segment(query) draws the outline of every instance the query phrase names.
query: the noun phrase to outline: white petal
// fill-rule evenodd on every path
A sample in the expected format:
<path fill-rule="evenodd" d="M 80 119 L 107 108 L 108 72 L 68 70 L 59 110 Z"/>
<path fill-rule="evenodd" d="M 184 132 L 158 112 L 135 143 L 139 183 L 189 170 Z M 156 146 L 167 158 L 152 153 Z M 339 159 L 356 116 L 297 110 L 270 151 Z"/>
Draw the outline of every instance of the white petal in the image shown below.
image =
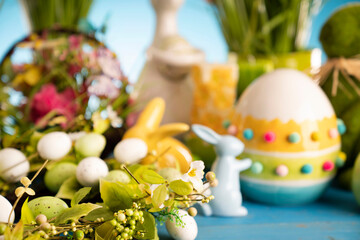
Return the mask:
<path fill-rule="evenodd" d="M 205 167 L 205 166 L 203 161 L 195 161 L 191 163 L 191 168 L 195 168 L 195 169 L 203 171 Z"/>
<path fill-rule="evenodd" d="M 195 178 L 191 178 L 191 183 L 192 181 L 193 187 L 194 187 L 196 191 L 201 192 L 203 189 L 203 182 L 199 179 Z"/>
<path fill-rule="evenodd" d="M 187 182 L 191 181 L 191 177 L 186 173 L 187 174 L 183 174 L 181 177 L 181 180 L 185 181 L 183 182 Z"/>

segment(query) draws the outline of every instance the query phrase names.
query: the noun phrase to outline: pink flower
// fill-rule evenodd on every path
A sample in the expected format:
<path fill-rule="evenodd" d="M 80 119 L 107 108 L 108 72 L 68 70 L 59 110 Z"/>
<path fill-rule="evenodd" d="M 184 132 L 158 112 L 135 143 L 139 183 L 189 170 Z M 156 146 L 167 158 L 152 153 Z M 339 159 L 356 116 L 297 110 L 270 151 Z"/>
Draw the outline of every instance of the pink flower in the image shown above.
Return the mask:
<path fill-rule="evenodd" d="M 68 69 L 68 74 L 72 76 L 76 75 L 75 74 L 80 72 L 81 70 L 81 66 L 75 64 L 71 64 Z"/>
<path fill-rule="evenodd" d="M 75 101 L 74 101 L 76 97 L 74 92 L 71 88 L 67 88 L 66 90 L 61 93 L 57 92 L 55 85 L 50 83 L 43 86 L 40 91 L 35 94 L 33 99 L 31 103 L 30 117 L 33 122 L 37 123 L 45 116 L 52 111 L 56 113 L 56 115 L 62 115 L 67 119 L 67 123 L 71 122 L 75 118 L 78 107 Z M 68 124 L 64 123 L 60 125 L 64 128 Z"/>
<path fill-rule="evenodd" d="M 87 90 L 89 95 L 95 95 L 99 97 L 104 97 L 112 99 L 117 98 L 119 94 L 119 90 L 113 82 L 108 76 L 103 75 L 99 75 L 97 76 L 93 76 L 87 79 L 87 84 L 90 85 Z"/>
<path fill-rule="evenodd" d="M 133 112 L 129 114 L 126 119 L 126 125 L 129 127 L 134 126 L 137 121 L 138 118 L 140 114 L 139 112 Z"/>
<path fill-rule="evenodd" d="M 121 69 L 120 64 L 111 51 L 107 49 L 103 48 L 99 48 L 97 51 L 97 60 L 100 67 L 104 74 L 112 78 L 119 79 L 123 78 L 122 77 L 122 73 Z"/>
<path fill-rule="evenodd" d="M 70 50 L 74 50 L 78 49 L 81 45 L 82 40 L 82 36 L 80 35 L 81 36 L 75 35 L 71 35 L 71 37 L 70 35 L 68 39 L 69 43 L 69 46 Z"/>

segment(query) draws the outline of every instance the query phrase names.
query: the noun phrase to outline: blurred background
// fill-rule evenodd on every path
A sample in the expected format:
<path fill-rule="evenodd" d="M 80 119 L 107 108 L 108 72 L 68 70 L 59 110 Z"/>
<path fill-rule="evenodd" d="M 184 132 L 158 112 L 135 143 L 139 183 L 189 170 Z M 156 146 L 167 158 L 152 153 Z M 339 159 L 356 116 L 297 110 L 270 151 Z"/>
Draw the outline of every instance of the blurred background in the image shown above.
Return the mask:
<path fill-rule="evenodd" d="M 155 29 L 156 20 L 150 1 L 146 0 L 95 0 L 91 7 L 88 17 L 89 22 L 96 27 L 100 26 L 106 21 L 107 30 L 104 36 L 99 36 L 111 50 L 116 53 L 121 64 L 124 72 L 132 83 L 137 80 L 142 68 L 145 63 L 146 50 L 150 45 L 152 41 Z M 228 48 L 213 10 L 207 1 L 203 0 L 186 0 L 179 12 L 178 19 L 178 23 L 179 33 L 194 46 L 204 51 L 206 56 L 206 60 L 210 62 L 223 62 L 227 60 Z M 17 0 L 4 0 L 0 9 L 0 59 L 2 59 L 10 47 L 17 41 L 29 34 L 30 30 L 21 5 Z M 320 29 L 326 20 L 339 6 L 354 2 L 360 2 L 355 0 L 328 0 L 318 14 L 314 17 L 310 37 L 307 44 L 307 48 L 322 48 L 319 39 Z M 26 59 L 25 54 L 19 56 L 19 58 Z"/>

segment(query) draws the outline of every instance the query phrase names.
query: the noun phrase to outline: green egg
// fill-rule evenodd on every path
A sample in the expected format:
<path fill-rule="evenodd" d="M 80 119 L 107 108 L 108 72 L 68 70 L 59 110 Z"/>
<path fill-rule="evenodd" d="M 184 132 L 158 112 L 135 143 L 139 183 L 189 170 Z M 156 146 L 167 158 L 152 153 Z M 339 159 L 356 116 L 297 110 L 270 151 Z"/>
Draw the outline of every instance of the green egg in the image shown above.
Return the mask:
<path fill-rule="evenodd" d="M 118 181 L 126 184 L 130 182 L 130 176 L 129 178 L 128 174 L 121 170 L 113 170 L 108 173 L 108 175 L 103 179 L 112 182 L 116 182 Z"/>
<path fill-rule="evenodd" d="M 158 172 L 159 174 L 160 175 L 170 182 L 181 178 L 182 174 L 177 169 L 173 168 L 164 168 L 162 169 Z"/>
<path fill-rule="evenodd" d="M 34 216 L 36 216 L 40 214 L 44 214 L 48 219 L 51 219 L 57 216 L 63 212 L 64 210 L 68 208 L 67 204 L 62 200 L 59 198 L 48 196 L 44 196 L 46 197 L 42 197 L 36 198 L 28 202 L 29 209 L 31 210 Z"/>
<path fill-rule="evenodd" d="M 57 193 L 64 181 L 71 177 L 72 177 L 76 175 L 76 171 L 77 165 L 73 163 L 65 162 L 56 164 L 53 168 L 46 172 L 44 179 L 45 184 L 48 189 L 52 192 Z"/>
<path fill-rule="evenodd" d="M 99 157 L 104 149 L 106 144 L 106 140 L 104 136 L 100 134 L 96 133 L 89 133 L 79 138 L 75 143 L 75 149 L 78 154 L 85 158 L 85 157 L 89 157 L 93 156 L 95 157 Z"/>

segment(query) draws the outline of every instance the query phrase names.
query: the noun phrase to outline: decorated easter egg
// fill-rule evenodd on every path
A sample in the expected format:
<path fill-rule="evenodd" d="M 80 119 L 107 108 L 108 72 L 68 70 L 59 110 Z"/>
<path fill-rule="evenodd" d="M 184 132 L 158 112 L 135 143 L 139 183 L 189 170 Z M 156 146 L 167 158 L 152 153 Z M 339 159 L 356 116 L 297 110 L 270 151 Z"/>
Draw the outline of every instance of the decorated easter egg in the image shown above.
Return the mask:
<path fill-rule="evenodd" d="M 232 122 L 237 128 L 237 137 L 241 139 L 245 145 L 245 149 L 242 158 L 247 157 L 252 159 L 253 165 L 250 169 L 241 173 L 241 187 L 243 194 L 254 200 L 271 204 L 286 205 L 308 203 L 319 197 L 335 174 L 340 147 L 340 138 L 337 125 L 337 120 L 332 106 L 323 91 L 305 74 L 296 70 L 284 69 L 279 69 L 258 78 L 245 90 L 237 104 Z"/>
<path fill-rule="evenodd" d="M 70 137 L 66 133 L 62 132 L 52 132 L 43 136 L 39 141 L 37 145 L 37 150 L 39 154 L 43 159 L 54 160 L 58 160 L 62 158 L 67 155 L 70 150 L 72 146 L 72 142 Z"/>
<path fill-rule="evenodd" d="M 100 178 L 106 177 L 108 175 L 109 171 L 107 166 L 105 162 L 101 159 L 97 157 L 87 157 L 80 162 L 76 170 L 76 177 L 79 183 L 84 186 L 87 187 L 92 187 L 98 185 Z"/>
<path fill-rule="evenodd" d="M 29 162 L 24 154 L 20 151 L 16 149 L 12 148 L 5 148 L 1 150 L 0 151 L 0 177 L 6 181 L 9 182 L 16 182 L 27 175 L 30 169 L 30 165 Z"/>

